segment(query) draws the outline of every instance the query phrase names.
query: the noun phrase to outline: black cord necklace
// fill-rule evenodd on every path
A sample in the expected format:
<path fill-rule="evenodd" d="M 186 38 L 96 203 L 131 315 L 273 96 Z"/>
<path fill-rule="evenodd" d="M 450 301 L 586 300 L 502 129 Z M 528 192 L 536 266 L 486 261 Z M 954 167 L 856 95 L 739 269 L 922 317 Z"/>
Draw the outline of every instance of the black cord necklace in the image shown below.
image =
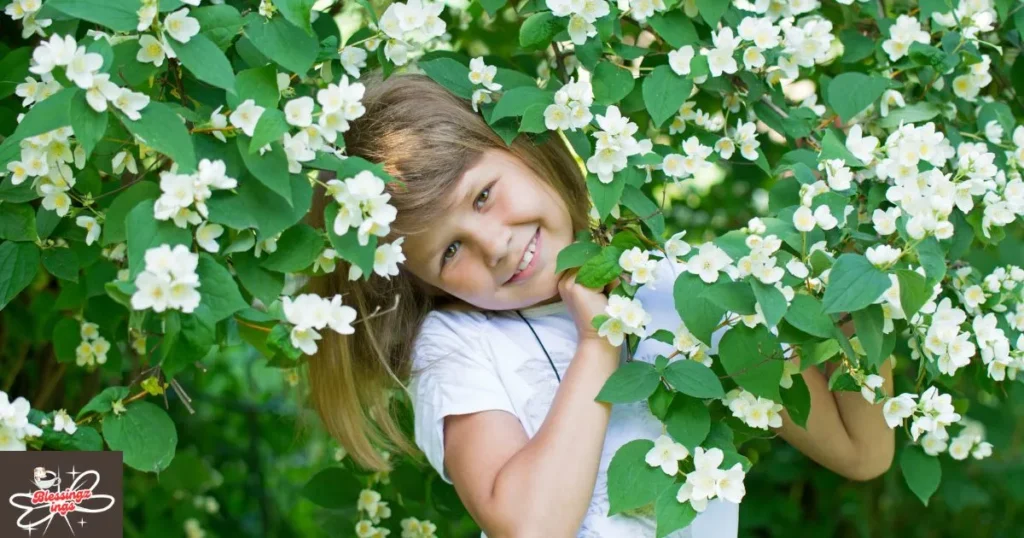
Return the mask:
<path fill-rule="evenodd" d="M 518 309 L 514 311 L 519 315 L 519 316 L 528 326 L 531 331 L 537 340 L 540 346 L 548 360 L 549 364 L 550 364 L 559 383 L 561 382 L 560 376 L 550 356 L 538 335 L 532 326 L 532 325 L 522 313 Z"/>

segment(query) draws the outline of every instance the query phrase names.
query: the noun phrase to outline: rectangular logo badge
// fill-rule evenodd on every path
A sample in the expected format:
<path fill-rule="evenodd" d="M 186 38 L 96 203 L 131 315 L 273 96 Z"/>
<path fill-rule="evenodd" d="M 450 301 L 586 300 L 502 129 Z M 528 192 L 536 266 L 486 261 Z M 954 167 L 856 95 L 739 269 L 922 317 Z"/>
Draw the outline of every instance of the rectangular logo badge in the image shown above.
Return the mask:
<path fill-rule="evenodd" d="M 85 452 L 65 451 L 27 451 L 23 452 L 0 452 L 0 536 L 11 537 L 80 538 L 121 537 L 123 533 L 123 474 L 122 451 Z"/>

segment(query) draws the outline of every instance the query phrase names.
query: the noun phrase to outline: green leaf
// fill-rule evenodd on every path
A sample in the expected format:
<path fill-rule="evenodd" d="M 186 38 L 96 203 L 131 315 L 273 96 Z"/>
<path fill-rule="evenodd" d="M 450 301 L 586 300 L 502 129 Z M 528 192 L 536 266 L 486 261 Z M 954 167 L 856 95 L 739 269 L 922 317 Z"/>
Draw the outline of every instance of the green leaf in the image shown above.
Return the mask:
<path fill-rule="evenodd" d="M 71 98 L 69 114 L 70 122 L 76 138 L 82 145 L 88 159 L 94 148 L 103 138 L 108 126 L 108 111 L 96 112 L 87 102 L 84 93 L 78 93 Z"/>
<path fill-rule="evenodd" d="M 665 215 L 657 205 L 646 195 L 638 188 L 633 185 L 627 185 L 622 194 L 621 202 L 625 207 L 638 216 L 647 227 L 651 234 L 657 237 L 661 237 L 665 230 Z"/>
<path fill-rule="evenodd" d="M 68 435 L 65 431 L 58 432 L 49 427 L 44 428 L 42 439 L 45 446 L 50 449 L 68 451 L 100 451 L 103 447 L 103 441 L 98 432 L 90 426 L 79 426 L 73 435 Z"/>
<path fill-rule="evenodd" d="M 837 159 L 843 160 L 848 166 L 855 167 L 860 167 L 865 165 L 847 149 L 844 141 L 840 139 L 833 129 L 827 129 L 825 135 L 822 140 L 822 149 L 820 155 L 820 159 L 824 160 Z"/>
<path fill-rule="evenodd" d="M 78 281 L 79 262 L 75 253 L 71 248 L 51 248 L 42 251 L 42 261 L 44 266 L 50 274 L 64 280 L 75 282 Z"/>
<path fill-rule="evenodd" d="M 257 230 L 257 239 L 262 240 L 276 235 L 301 220 L 307 213 L 311 204 L 313 191 L 308 181 L 290 181 L 291 203 L 251 177 L 240 177 L 238 186 L 235 193 L 224 191 L 215 191 L 208 203 L 211 221 L 239 230 L 250 228 Z"/>
<path fill-rule="evenodd" d="M 727 311 L 701 295 L 709 287 L 698 276 L 690 273 L 682 273 L 676 279 L 673 289 L 674 304 L 677 312 L 693 335 L 707 345 L 711 344 L 711 334 L 718 326 Z"/>
<path fill-rule="evenodd" d="M 33 49 L 27 46 L 7 51 L 0 60 L 0 99 L 5 98 L 15 93 L 17 85 L 23 83 L 26 76 L 30 76 L 29 68 L 31 56 Z"/>
<path fill-rule="evenodd" d="M 541 105 L 546 106 L 554 103 L 554 95 L 549 91 L 534 87 L 523 86 L 510 89 L 503 93 L 494 108 L 488 121 L 490 125 L 506 117 L 521 117 L 531 105 Z"/>
<path fill-rule="evenodd" d="M 251 144 L 251 139 L 243 135 L 236 136 L 238 150 L 241 155 L 246 167 L 255 178 L 276 194 L 284 199 L 290 204 L 292 203 L 290 185 L 292 177 L 289 172 L 287 158 L 284 150 L 280 143 L 275 142 L 270 145 L 272 149 L 263 155 L 254 154 L 247 151 Z"/>
<path fill-rule="evenodd" d="M 439 58 L 423 62 L 418 64 L 425 74 L 457 96 L 467 100 L 472 98 L 474 86 L 468 77 L 470 72 L 467 66 L 454 59 L 447 57 L 439 57 Z"/>
<path fill-rule="evenodd" d="M 76 348 L 81 343 L 82 339 L 80 335 L 80 324 L 75 320 L 67 317 L 63 317 L 54 325 L 52 333 L 52 341 L 54 354 L 58 362 L 67 363 L 74 362 L 76 358 Z"/>
<path fill-rule="evenodd" d="M 877 368 L 886 358 L 883 354 L 883 331 L 884 316 L 880 305 L 871 305 L 861 310 L 854 311 L 852 315 L 856 330 L 856 334 L 864 349 L 870 365 Z"/>
<path fill-rule="evenodd" d="M 0 239 L 12 241 L 35 241 L 38 236 L 36 228 L 36 219 L 35 212 L 30 205 L 24 204 L 3 204 L 0 213 Z"/>
<path fill-rule="evenodd" d="M 311 11 L 316 0 L 276 0 L 274 4 L 285 18 L 294 25 L 299 28 L 312 35 L 313 31 L 311 24 Z"/>
<path fill-rule="evenodd" d="M 934 284 L 940 281 L 944 278 L 946 271 L 946 264 L 945 255 L 937 240 L 932 235 L 919 242 L 916 248 L 920 264 L 923 268 L 930 283 Z"/>
<path fill-rule="evenodd" d="M 641 439 L 626 443 L 617 450 L 610 463 L 608 471 L 609 516 L 644 506 L 656 500 L 661 493 L 674 484 L 673 478 L 665 474 L 660 467 L 651 467 L 645 461 L 645 456 L 654 446 L 653 441 Z"/>
<path fill-rule="evenodd" d="M 680 9 L 657 13 L 646 21 L 669 45 L 676 49 L 680 48 L 686 45 L 694 45 L 699 39 L 695 27 L 689 18 Z"/>
<path fill-rule="evenodd" d="M 561 30 L 565 29 L 568 19 L 556 17 L 549 11 L 542 11 L 533 14 L 523 22 L 519 32 L 519 43 L 522 48 L 536 50 L 548 47 L 553 39 Z"/>
<path fill-rule="evenodd" d="M 86 413 L 93 412 L 101 414 L 108 413 L 112 411 L 113 402 L 124 399 L 129 396 L 130 391 L 128 387 L 120 386 L 114 386 L 106 388 L 94 397 L 84 406 L 79 410 L 76 416 L 76 420 L 82 418 Z"/>
<path fill-rule="evenodd" d="M 897 270 L 896 273 L 899 284 L 900 296 L 900 304 L 905 314 L 907 319 L 911 319 L 930 298 L 932 294 L 932 289 L 928 284 L 925 278 L 914 271 L 906 270 Z"/>
<path fill-rule="evenodd" d="M 682 393 L 697 398 L 712 398 L 719 399 L 726 396 L 721 382 L 713 370 L 696 361 L 685 359 L 679 359 L 671 362 L 663 372 L 665 378 L 673 388 Z"/>
<path fill-rule="evenodd" d="M 268 144 L 280 141 L 283 135 L 288 132 L 289 128 L 284 113 L 275 108 L 267 108 L 261 115 L 254 130 L 252 138 L 248 146 L 248 153 L 253 154 L 257 153 L 259 149 Z M 245 153 L 241 146 L 238 151 Z"/>
<path fill-rule="evenodd" d="M 202 313 L 207 311 L 201 303 L 199 308 L 191 315 L 183 314 L 173 310 L 165 313 L 164 318 L 165 336 L 160 342 L 161 369 L 167 377 L 173 377 L 207 355 L 215 342 L 215 322 Z"/>
<path fill-rule="evenodd" d="M 752 329 L 741 324 L 734 327 L 725 333 L 719 345 L 719 357 L 726 371 L 738 385 L 755 395 L 770 399 L 776 402 L 782 402 L 778 387 L 784 370 L 782 350 L 778 340 L 762 325 Z"/>
<path fill-rule="evenodd" d="M 331 244 L 341 258 L 360 268 L 364 279 L 368 278 L 373 272 L 374 259 L 378 240 L 377 236 L 370 236 L 367 245 L 359 245 L 356 230 L 350 228 L 342 237 L 333 232 L 333 223 L 337 214 L 338 208 L 337 204 L 331 203 L 325 207 L 325 225 Z"/>
<path fill-rule="evenodd" d="M 277 70 L 274 65 L 270 64 L 264 66 L 240 71 L 236 77 L 236 88 L 237 94 L 227 94 L 227 102 L 231 108 L 236 108 L 241 103 L 249 99 L 253 99 L 256 105 L 264 107 L 266 112 L 277 108 L 280 96 L 276 78 Z"/>
<path fill-rule="evenodd" d="M 727 10 L 730 4 L 719 0 L 696 0 L 697 9 L 702 18 L 713 28 L 717 28 L 719 20 Z"/>
<path fill-rule="evenodd" d="M 200 304 L 196 311 L 196 315 L 204 316 L 216 323 L 249 306 L 247 302 L 243 299 L 231 274 L 210 255 L 203 253 L 200 257 L 198 266 L 196 271 L 199 277 L 200 285 L 199 290 L 201 297 Z"/>
<path fill-rule="evenodd" d="M 692 89 L 692 81 L 688 78 L 680 77 L 667 65 L 660 65 L 644 78 L 642 85 L 642 91 L 645 106 L 650 113 L 655 126 L 659 127 L 668 119 L 676 115 Z"/>
<path fill-rule="evenodd" d="M 298 75 L 305 75 L 315 61 L 319 45 L 317 39 L 282 17 L 274 17 L 269 20 L 252 11 L 245 19 L 246 23 L 244 30 L 245 34 L 260 52 L 279 65 Z"/>
<path fill-rule="evenodd" d="M 349 508 L 351 504 L 351 498 L 356 498 L 363 488 L 350 469 L 339 467 L 329 467 L 322 470 L 315 475 L 303 486 L 302 495 L 320 506 L 331 509 L 338 509 Z"/>
<path fill-rule="evenodd" d="M 556 274 L 568 269 L 581 266 L 589 259 L 600 254 L 601 250 L 601 245 L 587 241 L 585 242 L 575 242 L 566 247 L 559 252 L 556 259 Z"/>
<path fill-rule="evenodd" d="M 658 497 L 655 504 L 656 524 L 656 538 L 662 538 L 677 530 L 682 529 L 691 524 L 698 514 L 690 503 L 681 503 L 676 499 L 679 490 L 674 487 L 668 487 Z"/>
<path fill-rule="evenodd" d="M 704 441 L 710 431 L 711 421 L 709 408 L 699 399 L 683 395 L 677 395 L 673 400 L 664 421 L 668 433 L 673 439 L 687 447 L 691 452 Z"/>
<path fill-rule="evenodd" d="M 889 86 L 888 80 L 882 77 L 872 76 L 857 72 L 846 72 L 835 77 L 829 85 L 825 100 L 828 105 L 838 114 L 843 122 L 847 122 L 854 116 L 876 101 Z"/>
<path fill-rule="evenodd" d="M 197 161 L 193 145 L 187 129 L 177 114 L 165 103 L 153 100 L 140 111 L 140 120 L 133 121 L 120 112 L 114 112 L 128 130 L 139 138 L 147 145 L 171 158 L 178 166 L 178 173 L 190 173 L 196 171 Z"/>
<path fill-rule="evenodd" d="M 70 16 L 105 26 L 113 30 L 121 32 L 136 32 L 138 24 L 138 11 L 141 5 L 135 0 L 47 0 L 45 7 L 55 9 Z"/>
<path fill-rule="evenodd" d="M 480 0 L 480 4 L 484 7 L 489 16 L 494 17 L 496 16 L 497 12 L 507 4 L 507 0 Z"/>
<path fill-rule="evenodd" d="M 243 287 L 265 304 L 270 304 L 280 296 L 284 283 L 284 276 L 279 273 L 274 273 L 261 267 L 257 258 L 250 252 L 239 252 L 232 255 L 232 262 L 240 282 Z"/>
<path fill-rule="evenodd" d="M 634 360 L 623 364 L 609 377 L 595 399 L 597 401 L 612 403 L 629 403 L 644 400 L 652 394 L 660 381 L 660 376 L 655 370 L 652 364 L 642 361 Z"/>
<path fill-rule="evenodd" d="M 838 258 L 829 275 L 829 282 L 824 295 L 822 303 L 824 313 L 850 312 L 861 309 L 871 304 L 889 288 L 891 283 L 887 275 L 874 266 L 863 255 L 847 253 Z"/>
<path fill-rule="evenodd" d="M 224 89 L 230 93 L 235 93 L 235 80 L 234 71 L 228 59 L 217 45 L 205 35 L 201 33 L 194 36 L 186 43 L 181 43 L 173 39 L 169 40 L 179 60 L 196 78 L 219 88 Z"/>
<path fill-rule="evenodd" d="M 9 241 L 0 244 L 0 311 L 4 308 L 34 279 L 37 274 L 40 256 L 38 247 L 34 243 Z"/>
<path fill-rule="evenodd" d="M 814 297 L 802 294 L 796 294 L 784 318 L 792 326 L 808 334 L 822 338 L 828 338 L 832 336 L 834 326 L 829 317 L 823 312 L 821 303 Z"/>
<path fill-rule="evenodd" d="M 594 154 L 589 138 L 583 130 L 580 129 L 575 131 L 563 131 L 564 135 L 578 156 L 585 161 Z"/>
<path fill-rule="evenodd" d="M 620 275 L 622 270 L 618 262 L 623 250 L 614 246 L 604 246 L 602 250 L 600 256 L 596 256 L 586 261 L 579 270 L 575 278 L 577 283 L 587 287 L 597 289 L 602 288 Z"/>
<path fill-rule="evenodd" d="M 834 339 L 830 339 L 822 342 L 814 342 L 806 343 L 801 346 L 801 370 L 824 362 L 839 353 L 840 349 L 839 343 Z"/>
<path fill-rule="evenodd" d="M 782 403 L 793 422 L 802 428 L 806 429 L 807 421 L 809 417 L 811 406 L 811 398 L 809 390 L 804 380 L 802 375 L 795 374 L 791 377 L 793 383 L 791 387 L 781 391 Z"/>
<path fill-rule="evenodd" d="M 106 246 L 125 241 L 126 237 L 125 220 L 131 210 L 144 200 L 156 200 L 161 194 L 161 190 L 155 182 L 141 181 L 130 186 L 119 194 L 117 196 L 106 212 L 106 218 L 102 230 L 102 244 Z"/>
<path fill-rule="evenodd" d="M 200 27 L 200 32 L 212 41 L 222 51 L 227 49 L 236 36 L 240 34 L 244 25 L 242 17 L 235 7 L 225 4 L 220 5 L 205 5 L 191 10 L 188 15 L 198 20 Z"/>
<path fill-rule="evenodd" d="M 130 271 L 130 278 L 133 282 L 135 278 L 145 268 L 144 257 L 146 250 L 165 244 L 173 247 L 178 244 L 191 245 L 192 241 L 192 235 L 188 230 L 179 228 L 171 221 L 158 221 L 153 218 L 153 204 L 143 200 L 130 211 L 125 221 L 127 233 L 127 254 Z"/>
<path fill-rule="evenodd" d="M 732 282 L 721 280 L 712 285 L 703 293 L 702 298 L 709 300 L 724 309 L 733 312 L 743 315 L 755 315 L 755 304 L 756 300 L 750 285 L 745 282 Z"/>
<path fill-rule="evenodd" d="M 285 231 L 278 241 L 278 250 L 268 256 L 260 265 L 264 268 L 284 273 L 297 272 L 307 268 L 317 259 L 324 249 L 324 242 L 319 232 L 315 229 L 305 224 L 299 224 Z"/>
<path fill-rule="evenodd" d="M 785 297 L 776 287 L 765 284 L 755 279 L 751 279 L 751 283 L 755 297 L 762 310 L 768 328 L 774 328 L 783 318 L 787 311 L 788 307 Z"/>
<path fill-rule="evenodd" d="M 921 102 L 911 103 L 904 107 L 893 109 L 891 108 L 888 115 L 880 120 L 879 125 L 886 129 L 894 129 L 902 123 L 908 124 L 913 123 L 920 123 L 928 121 L 937 116 L 941 113 L 941 108 L 934 104 L 922 101 Z"/>
<path fill-rule="evenodd" d="M 595 103 L 601 105 L 611 105 L 620 101 L 634 89 L 635 81 L 631 72 L 608 61 L 600 61 L 593 74 L 592 83 Z"/>
<path fill-rule="evenodd" d="M 126 412 L 120 415 L 106 415 L 102 422 L 103 436 L 111 450 L 122 451 L 124 463 L 130 467 L 144 472 L 158 472 L 166 469 L 174 457 L 178 439 L 174 423 L 163 409 L 146 401 L 140 401 L 127 406 Z"/>
<path fill-rule="evenodd" d="M 60 90 L 41 102 L 37 103 L 25 113 L 24 117 L 11 136 L 4 140 L 4 145 L 17 142 L 21 140 L 51 131 L 58 128 L 70 125 L 70 105 L 72 98 L 81 91 L 76 87 L 68 87 Z M 3 161 L 4 165 L 10 161 Z"/>
<path fill-rule="evenodd" d="M 840 39 L 844 47 L 844 52 L 841 61 L 844 63 L 857 63 L 871 55 L 874 51 L 875 41 L 870 38 L 863 35 L 858 31 L 854 29 L 845 29 L 839 32 Z"/>
<path fill-rule="evenodd" d="M 941 480 L 941 466 L 937 457 L 928 456 L 920 446 L 909 446 L 904 449 L 900 459 L 900 465 L 905 481 L 913 493 L 927 506 L 930 498 L 938 488 Z"/>
<path fill-rule="evenodd" d="M 610 183 L 603 183 L 596 175 L 588 174 L 586 180 L 588 190 L 601 219 L 605 219 L 619 202 L 625 187 L 625 181 L 620 177 L 614 177 Z"/>

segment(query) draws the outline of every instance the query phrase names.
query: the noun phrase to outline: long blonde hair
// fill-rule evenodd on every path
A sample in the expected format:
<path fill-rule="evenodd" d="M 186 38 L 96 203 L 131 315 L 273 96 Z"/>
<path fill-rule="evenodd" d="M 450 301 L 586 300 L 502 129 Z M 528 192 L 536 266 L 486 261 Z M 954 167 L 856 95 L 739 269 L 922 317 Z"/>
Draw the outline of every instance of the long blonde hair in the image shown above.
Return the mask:
<path fill-rule="evenodd" d="M 575 232 L 588 226 L 589 199 L 580 167 L 562 139 L 554 132 L 540 144 L 522 134 L 508 147 L 466 100 L 456 96 L 423 74 L 394 74 L 385 80 L 377 70 L 359 79 L 367 88 L 362 102 L 367 111 L 344 134 L 347 154 L 382 164 L 384 170 L 399 181 L 386 185 L 398 214 L 388 236 L 380 239 L 380 244 L 425 230 L 442 215 L 443 201 L 462 175 L 487 149 L 500 148 L 509 151 L 546 182 L 566 201 Z M 390 392 L 403 387 L 411 373 L 411 349 L 422 321 L 431 310 L 462 302 L 426 284 L 400 265 L 400 275 L 385 278 L 375 274 L 368 279 L 348 280 L 348 265 L 342 263 L 335 272 L 311 279 L 311 291 L 326 296 L 343 293 L 344 302 L 358 311 L 356 332 L 348 336 L 325 330 L 316 355 L 307 362 L 311 404 L 328 431 L 361 467 L 379 472 L 392 469 L 381 450 L 410 455 L 419 453 L 404 434 L 398 414 L 398 404 Z M 322 229 L 324 208 L 329 199 L 320 187 L 315 195 L 309 223 Z M 368 317 L 376 309 L 384 311 Z"/>

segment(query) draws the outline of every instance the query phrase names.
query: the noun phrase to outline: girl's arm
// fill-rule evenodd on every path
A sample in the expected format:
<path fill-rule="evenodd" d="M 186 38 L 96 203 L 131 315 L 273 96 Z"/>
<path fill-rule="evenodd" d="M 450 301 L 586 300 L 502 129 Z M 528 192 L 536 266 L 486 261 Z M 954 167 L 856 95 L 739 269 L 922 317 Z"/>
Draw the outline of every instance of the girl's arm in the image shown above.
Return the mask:
<path fill-rule="evenodd" d="M 459 495 L 474 519 L 489 537 L 575 537 L 591 502 L 612 405 L 595 401 L 597 394 L 619 365 L 620 347 L 614 347 L 603 339 L 581 339 L 577 351 L 566 372 L 543 424 L 532 439 L 527 436 L 517 418 L 504 411 L 489 411 L 445 417 L 445 465 Z"/>
<path fill-rule="evenodd" d="M 785 411 L 781 413 L 784 425 L 776 431 L 788 442 L 812 459 L 840 475 L 855 480 L 869 480 L 881 475 L 890 467 L 894 453 L 894 431 L 887 426 L 882 411 L 882 403 L 872 404 L 864 399 L 860 392 L 842 391 L 833 393 L 828 388 L 827 374 L 831 374 L 836 366 L 829 364 L 824 374 L 816 367 L 807 368 L 801 374 L 810 392 L 811 398 L 811 409 L 806 429 L 795 424 Z M 892 395 L 892 363 L 887 359 L 879 370 L 879 375 L 885 379 L 882 388 L 887 395 Z M 851 323 L 842 328 L 848 336 L 853 333 Z"/>

